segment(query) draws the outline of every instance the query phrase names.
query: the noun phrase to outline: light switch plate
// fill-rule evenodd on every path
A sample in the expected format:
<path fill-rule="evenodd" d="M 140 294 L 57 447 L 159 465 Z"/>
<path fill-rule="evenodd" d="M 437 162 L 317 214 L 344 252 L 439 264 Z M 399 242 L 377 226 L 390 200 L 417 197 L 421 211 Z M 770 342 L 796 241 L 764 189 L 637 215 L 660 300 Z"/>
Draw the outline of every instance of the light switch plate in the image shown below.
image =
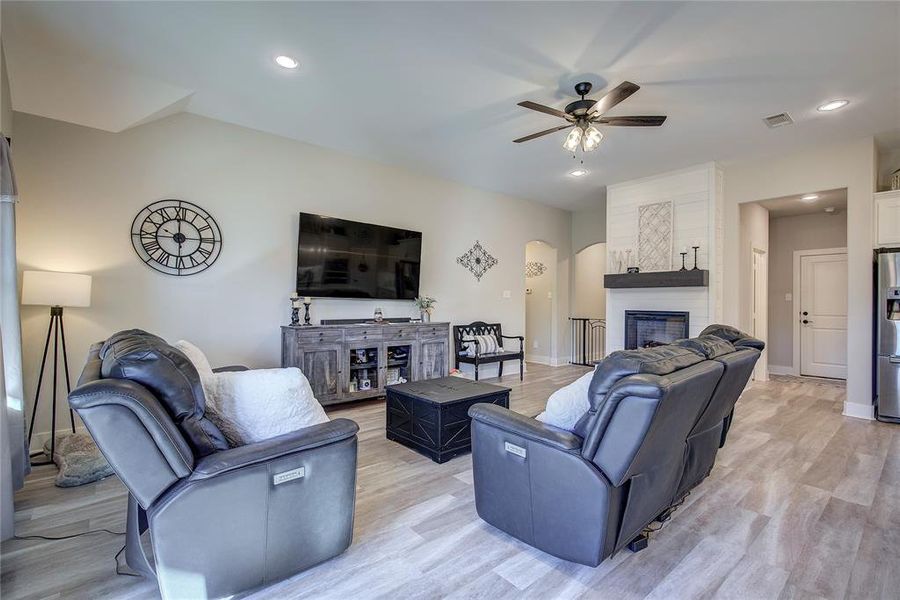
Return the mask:
<path fill-rule="evenodd" d="M 509 290 L 504 290 L 502 294 L 502 297 L 505 298 L 511 298 L 511 291 Z"/>
<path fill-rule="evenodd" d="M 786 302 L 792 302 L 792 293 L 788 292 L 787 294 L 786 292 L 784 298 Z"/>

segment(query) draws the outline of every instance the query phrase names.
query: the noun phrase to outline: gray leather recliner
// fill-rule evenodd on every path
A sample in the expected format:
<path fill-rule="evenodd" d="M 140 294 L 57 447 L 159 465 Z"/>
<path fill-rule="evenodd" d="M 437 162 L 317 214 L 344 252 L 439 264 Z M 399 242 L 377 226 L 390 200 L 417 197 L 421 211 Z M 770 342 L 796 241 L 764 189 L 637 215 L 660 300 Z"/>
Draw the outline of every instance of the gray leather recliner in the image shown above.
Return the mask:
<path fill-rule="evenodd" d="M 200 598 L 228 596 L 278 581 L 341 553 L 350 545 L 353 525 L 357 454 L 357 423 L 346 419 L 337 419 L 250 445 L 228 449 L 217 427 L 204 416 L 205 402 L 197 373 L 185 356 L 159 338 L 138 330 L 128 330 L 92 347 L 79 382 L 69 400 L 129 493 L 125 561 L 133 570 L 157 579 L 163 598 Z M 146 558 L 139 537 L 149 527 L 155 564 Z"/>
<path fill-rule="evenodd" d="M 760 351 L 737 349 L 724 337 L 704 341 L 717 350 L 713 360 L 689 343 L 613 353 L 598 365 L 589 388 L 589 409 L 571 433 L 493 405 L 477 404 L 470 408 L 476 509 L 482 519 L 528 544 L 563 559 L 594 566 L 634 540 L 652 521 L 667 511 L 711 470 L 724 425 L 723 412 L 729 414 L 744 385 L 747 363 L 755 364 Z"/>

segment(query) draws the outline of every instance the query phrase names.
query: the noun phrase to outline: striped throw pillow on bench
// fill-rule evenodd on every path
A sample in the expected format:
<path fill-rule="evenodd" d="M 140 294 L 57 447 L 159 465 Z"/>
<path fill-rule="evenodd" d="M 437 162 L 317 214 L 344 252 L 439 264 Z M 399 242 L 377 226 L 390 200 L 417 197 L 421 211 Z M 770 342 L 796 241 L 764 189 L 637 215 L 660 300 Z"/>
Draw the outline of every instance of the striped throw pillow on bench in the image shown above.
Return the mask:
<path fill-rule="evenodd" d="M 477 353 L 481 355 L 503 351 L 503 348 L 494 335 L 472 335 L 463 339 L 468 357 L 475 357 L 477 347 Z M 479 343 L 476 345 L 475 340 Z"/>

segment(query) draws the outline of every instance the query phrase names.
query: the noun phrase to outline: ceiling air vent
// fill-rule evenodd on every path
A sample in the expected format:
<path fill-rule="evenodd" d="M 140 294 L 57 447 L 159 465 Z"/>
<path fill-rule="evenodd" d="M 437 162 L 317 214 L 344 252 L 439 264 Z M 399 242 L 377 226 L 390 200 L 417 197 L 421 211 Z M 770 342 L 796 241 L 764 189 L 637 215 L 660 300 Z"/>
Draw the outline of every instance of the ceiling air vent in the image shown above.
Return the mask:
<path fill-rule="evenodd" d="M 766 125 L 770 128 L 774 128 L 786 125 L 792 124 L 793 120 L 788 113 L 784 112 L 766 117 L 763 120 Z"/>

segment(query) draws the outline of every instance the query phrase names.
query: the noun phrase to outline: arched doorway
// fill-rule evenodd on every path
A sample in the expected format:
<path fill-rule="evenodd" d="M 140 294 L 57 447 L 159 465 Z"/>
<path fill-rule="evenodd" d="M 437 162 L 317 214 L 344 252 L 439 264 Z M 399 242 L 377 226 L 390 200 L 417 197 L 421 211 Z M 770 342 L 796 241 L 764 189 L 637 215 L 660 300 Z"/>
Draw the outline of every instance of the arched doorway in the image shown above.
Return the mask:
<path fill-rule="evenodd" d="M 572 290 L 573 296 L 571 326 L 572 363 L 589 365 L 601 360 L 605 355 L 606 317 L 606 290 L 604 286 L 604 277 L 606 270 L 607 247 L 605 242 L 591 244 L 575 253 L 574 261 Z"/>

